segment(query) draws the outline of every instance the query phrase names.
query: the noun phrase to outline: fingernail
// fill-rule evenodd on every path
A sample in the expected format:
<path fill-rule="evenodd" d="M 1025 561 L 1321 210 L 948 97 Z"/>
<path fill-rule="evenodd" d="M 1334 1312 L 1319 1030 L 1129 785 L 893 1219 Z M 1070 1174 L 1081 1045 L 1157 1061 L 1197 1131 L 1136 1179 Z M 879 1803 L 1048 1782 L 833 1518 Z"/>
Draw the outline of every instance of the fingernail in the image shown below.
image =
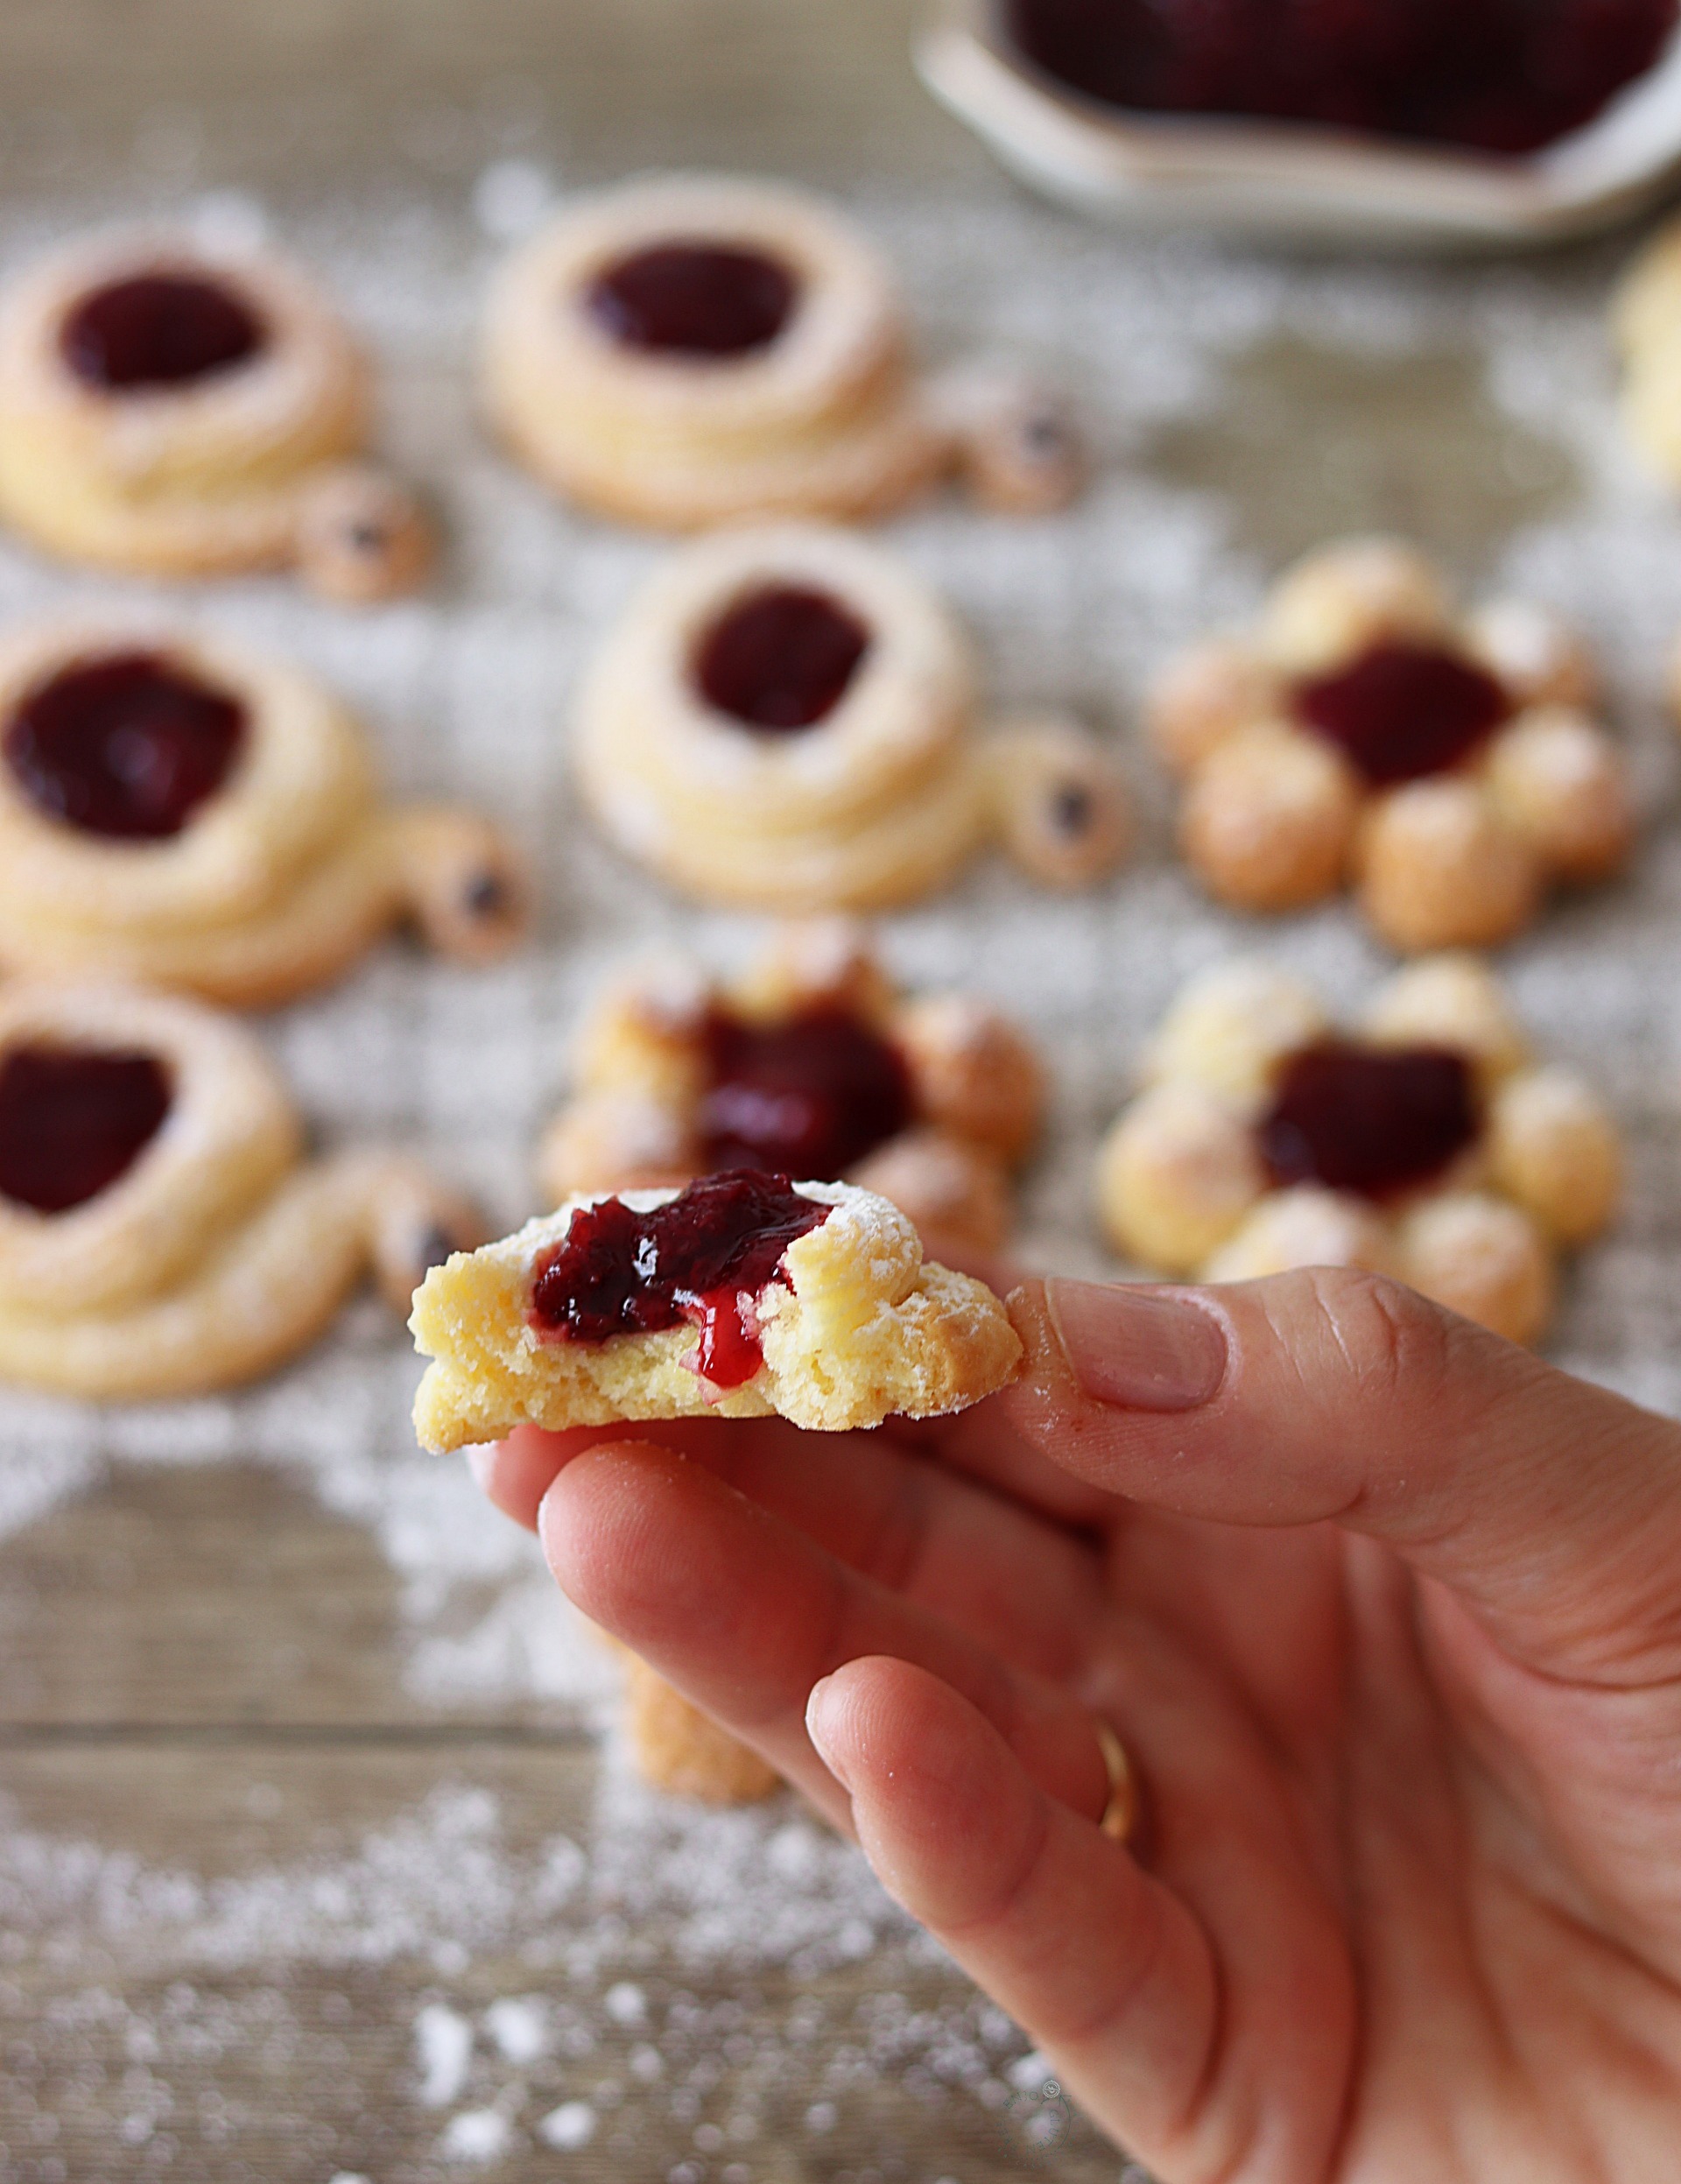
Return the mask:
<path fill-rule="evenodd" d="M 815 1684 L 808 1695 L 805 1718 L 808 1735 L 820 1758 L 843 1788 L 851 1788 L 844 1768 L 832 1754 L 824 1736 L 820 1715 L 826 1696 L 833 1680 L 833 1676 L 825 1676 Z"/>
<path fill-rule="evenodd" d="M 1211 1399 L 1222 1383 L 1228 1358 L 1225 1331 L 1215 1316 L 1191 1299 L 1126 1286 L 1051 1279 L 1044 1289 L 1050 1321 L 1082 1391 L 1100 1402 L 1141 1411 L 1167 1413 L 1192 1409 Z"/>
<path fill-rule="evenodd" d="M 465 1448 L 465 1455 L 475 1480 L 482 1490 L 489 1492 L 489 1482 L 497 1451 L 497 1444 L 469 1445 Z"/>

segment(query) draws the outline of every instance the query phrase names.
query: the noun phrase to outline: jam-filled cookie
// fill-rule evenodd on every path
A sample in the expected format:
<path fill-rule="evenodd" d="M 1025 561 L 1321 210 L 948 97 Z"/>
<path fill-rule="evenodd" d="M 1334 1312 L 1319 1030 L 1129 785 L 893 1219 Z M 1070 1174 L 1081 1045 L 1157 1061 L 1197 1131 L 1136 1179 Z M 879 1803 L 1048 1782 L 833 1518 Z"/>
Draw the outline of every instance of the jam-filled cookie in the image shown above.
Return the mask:
<path fill-rule="evenodd" d="M 1395 542 L 1362 539 L 1310 554 L 1279 581 L 1254 630 L 1199 647 L 1171 666 L 1153 694 L 1150 724 L 1159 754 L 1185 783 L 1179 838 L 1187 861 L 1214 895 L 1243 909 L 1274 912 L 1319 901 L 1354 877 L 1363 909 L 1378 933 L 1401 952 L 1503 942 L 1532 921 L 1551 884 L 1596 881 L 1621 864 L 1632 835 L 1628 792 L 1621 760 L 1592 712 L 1594 674 L 1581 644 L 1544 607 L 1506 599 L 1460 618 L 1429 563 Z"/>
<path fill-rule="evenodd" d="M 412 495 L 362 459 L 370 428 L 370 375 L 363 355 L 336 313 L 302 272 L 265 251 L 214 251 L 184 234 L 127 232 L 84 239 L 39 260 L 0 294 L 0 517 L 41 546 L 68 559 L 151 577 L 198 577 L 291 566 L 322 594 L 355 604 L 416 588 L 431 559 L 430 530 Z"/>
<path fill-rule="evenodd" d="M 682 549 L 631 603 L 589 673 L 576 718 L 575 747 L 580 785 L 596 815 L 620 847 L 678 886 L 709 900 L 791 912 L 870 908 L 932 892 L 990 840 L 1044 884 L 1076 888 L 1108 874 L 1125 852 L 1130 827 L 1125 795 L 1112 766 L 1090 737 L 1063 722 L 1025 722 L 981 731 L 971 649 L 951 612 L 902 561 L 862 537 L 822 525 L 779 525 L 724 533 Z"/>
<path fill-rule="evenodd" d="M 511 848 L 488 821 L 453 807 L 383 804 L 362 732 L 336 701 L 305 675 L 225 643 L 188 633 L 134 638 L 104 625 L 32 629 L 0 642 L 0 966 L 44 974 L 96 971 L 195 991 L 236 1005 L 269 1006 L 334 978 L 398 919 L 411 919 L 438 949 L 467 962 L 486 960 L 510 944 L 523 924 L 524 886 Z"/>
<path fill-rule="evenodd" d="M 421 1445 L 439 1452 L 502 1437 L 523 1422 L 554 1430 L 629 1420 L 779 1415 L 808 1430 L 838 1431 L 877 1426 L 892 1414 L 922 1418 L 957 1413 L 1004 1386 L 1019 1366 L 1022 1348 L 1001 1302 L 982 1283 L 925 1259 L 915 1226 L 883 1198 L 853 1187 L 737 1171 L 671 1188 L 577 1198 L 507 1238 L 433 1268 L 417 1294 L 411 1325 L 427 1366 L 414 1406 Z"/>
<path fill-rule="evenodd" d="M 1117 1250 L 1164 1274 L 1212 1280 L 1246 1279 L 1308 1265 L 1350 1265 L 1393 1274 L 1428 1296 L 1519 1342 L 1538 1340 L 1552 1315 L 1558 1254 L 1598 1234 L 1615 1211 L 1622 1161 L 1617 1130 L 1592 1089 L 1566 1068 L 1536 1063 L 1497 983 L 1474 958 L 1446 955 L 1415 962 L 1382 986 L 1355 1032 L 1336 1030 L 1312 990 L 1284 973 L 1255 962 L 1222 967 L 1193 982 L 1168 1016 L 1151 1052 L 1148 1088 L 1113 1127 L 1101 1152 L 1097 1186 L 1102 1221 Z"/>
<path fill-rule="evenodd" d="M 570 208 L 511 258 L 496 285 L 489 313 L 482 363 L 486 409 L 509 445 L 534 472 L 568 497 L 615 516 L 665 529 L 702 528 L 749 516 L 800 515 L 862 520 L 893 510 L 954 469 L 988 504 L 1027 512 L 1063 505 L 1079 488 L 1083 465 L 1071 423 L 1052 395 L 1020 381 L 981 378 L 927 390 L 913 373 L 902 306 L 889 272 L 853 227 L 805 195 L 777 185 L 675 176 L 626 185 Z"/>
<path fill-rule="evenodd" d="M 993 1007 L 959 994 L 904 997 L 890 983 L 863 934 L 840 920 L 789 927 L 740 982 L 716 982 L 679 968 L 646 971 L 610 989 L 590 1016 L 580 1040 L 574 1094 L 545 1133 L 541 1178 L 552 1202 L 587 1192 L 685 1182 L 701 1173 L 742 1168 L 854 1182 L 890 1199 L 925 1235 L 956 1246 L 989 1251 L 1002 1242 L 1009 1220 L 1009 1173 L 1036 1138 L 1044 1109 L 1044 1072 L 1026 1038 Z"/>
<path fill-rule="evenodd" d="M 313 1340 L 369 1267 L 396 1309 L 404 1310 L 427 1267 L 483 1234 L 470 1208 L 407 1158 L 369 1151 L 306 1159 L 299 1120 L 285 1088 L 249 1031 L 196 1002 L 122 986 L 16 983 L 0 991 L 0 1378 L 91 1400 L 181 1397 L 230 1385 L 264 1372 Z"/>

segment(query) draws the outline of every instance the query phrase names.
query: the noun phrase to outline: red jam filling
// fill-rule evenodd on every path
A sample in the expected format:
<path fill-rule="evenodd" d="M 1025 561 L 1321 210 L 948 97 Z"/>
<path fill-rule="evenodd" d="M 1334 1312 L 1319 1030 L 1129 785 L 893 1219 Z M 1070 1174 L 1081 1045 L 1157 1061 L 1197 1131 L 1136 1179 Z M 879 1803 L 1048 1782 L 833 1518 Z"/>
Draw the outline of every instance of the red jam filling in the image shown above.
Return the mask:
<path fill-rule="evenodd" d="M 1457 653 L 1436 647 L 1396 641 L 1375 645 L 1342 668 L 1296 687 L 1293 709 L 1306 724 L 1341 749 L 1370 785 L 1388 786 L 1448 770 L 1481 743 L 1507 715 L 1510 704 L 1498 680 Z"/>
<path fill-rule="evenodd" d="M 243 745 L 247 718 L 242 704 L 152 654 L 137 652 L 111 655 L 70 666 L 24 697 L 5 727 L 3 751 L 11 771 L 39 810 L 86 832 L 119 839 L 155 840 L 177 835 L 200 804 L 221 788 Z"/>
<path fill-rule="evenodd" d="M 74 375 L 87 384 L 117 391 L 183 385 L 243 364 L 262 349 L 267 335 L 259 317 L 238 294 L 214 281 L 198 277 L 152 272 L 115 282 L 88 292 L 72 309 L 60 328 L 60 351 Z"/>
<path fill-rule="evenodd" d="M 739 246 L 672 243 L 642 250 L 609 265 L 595 277 L 587 292 L 587 306 L 599 324 L 620 344 L 636 349 L 717 357 L 746 355 L 770 345 L 783 330 L 797 299 L 796 278 L 784 264 L 760 251 Z"/>
<path fill-rule="evenodd" d="M 851 1011 L 828 1002 L 768 1025 L 749 1023 L 719 1009 L 709 1017 L 704 1037 L 709 1079 L 700 1108 L 700 1129 L 709 1168 L 766 1170 L 832 1181 L 907 1126 L 915 1113 L 910 1073 L 898 1050 Z"/>
<path fill-rule="evenodd" d="M 109 1187 L 126 1172 L 159 1129 L 169 1112 L 172 1094 L 169 1072 L 153 1055 L 141 1052 L 110 1051 L 40 1043 L 14 1046 L 0 1060 L 0 1196 L 39 1212 L 53 1215 L 80 1205 Z"/>
<path fill-rule="evenodd" d="M 854 616 L 826 594 L 809 588 L 770 584 L 745 595 L 731 606 L 705 636 L 693 664 L 694 681 L 709 705 L 750 728 L 769 734 L 797 732 L 821 722 L 841 699 L 869 645 L 869 632 Z"/>
<path fill-rule="evenodd" d="M 736 1172 L 702 1178 L 670 1201 L 643 1214 L 614 1197 L 575 1213 L 564 1239 L 538 1264 L 533 1292 L 532 1322 L 543 1335 L 595 1344 L 619 1335 L 658 1332 L 690 1320 L 700 1329 L 695 1370 L 720 1389 L 738 1387 L 752 1377 L 763 1360 L 756 1333 L 756 1300 L 778 1274 L 788 1245 L 824 1222 L 832 1208 L 799 1194 L 787 1176 Z"/>
<path fill-rule="evenodd" d="M 1312 1181 L 1377 1200 L 1430 1180 L 1475 1140 L 1481 1128 L 1472 1068 L 1464 1054 L 1438 1047 L 1377 1048 L 1329 1039 L 1293 1053 L 1279 1074 L 1271 1106 L 1258 1125 L 1259 1147 L 1272 1180 L 1280 1187 Z"/>
<path fill-rule="evenodd" d="M 1054 78 L 1100 102 L 1128 109 L 1281 118 L 1509 155 L 1532 151 L 1586 123 L 1657 60 L 1677 22 L 1677 0 L 1005 0 L 1008 31 L 1019 52 Z"/>

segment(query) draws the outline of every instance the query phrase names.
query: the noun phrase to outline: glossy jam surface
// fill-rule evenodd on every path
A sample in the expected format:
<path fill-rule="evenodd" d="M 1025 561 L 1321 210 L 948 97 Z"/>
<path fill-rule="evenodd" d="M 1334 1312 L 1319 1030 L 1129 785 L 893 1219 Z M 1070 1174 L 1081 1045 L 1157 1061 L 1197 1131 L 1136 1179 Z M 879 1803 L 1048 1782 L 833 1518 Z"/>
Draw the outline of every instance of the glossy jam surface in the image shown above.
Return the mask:
<path fill-rule="evenodd" d="M 108 655 L 68 666 L 24 697 L 5 725 L 4 756 L 16 780 L 40 811 L 82 831 L 119 839 L 157 840 L 178 835 L 200 805 L 221 788 L 243 745 L 247 717 L 240 702 L 151 653 Z"/>
<path fill-rule="evenodd" d="M 130 1166 L 165 1120 L 172 1099 L 170 1075 L 152 1054 L 42 1043 L 13 1046 L 0 1058 L 0 1196 L 44 1214 L 61 1213 L 95 1197 L 117 1180 Z"/>
<path fill-rule="evenodd" d="M 1006 27 L 1019 52 L 1050 74 L 1098 101 L 1128 109 L 1273 117 L 1507 154 L 1532 151 L 1588 121 L 1657 59 L 1677 21 L 1677 0 L 1005 0 Z"/>
<path fill-rule="evenodd" d="M 700 1128 L 708 1167 L 768 1170 L 832 1181 L 907 1126 L 913 1117 L 914 1100 L 908 1068 L 897 1049 L 849 1011 L 826 1003 L 770 1024 L 749 1024 L 721 1010 L 714 1011 L 705 1029 L 708 1081 L 700 1109 Z"/>
<path fill-rule="evenodd" d="M 181 386 L 240 365 L 257 355 L 265 344 L 265 331 L 257 315 L 236 292 L 209 279 L 154 272 L 125 279 L 91 291 L 72 308 L 60 329 L 60 351 L 74 375 L 86 384 L 116 391 Z"/>
<path fill-rule="evenodd" d="M 754 1307 L 760 1294 L 776 1279 L 788 1245 L 825 1222 L 831 1208 L 799 1195 L 786 1175 L 735 1172 L 703 1178 L 663 1205 L 643 1214 L 617 1199 L 607 1199 L 574 1215 L 565 1238 L 538 1264 L 533 1292 L 532 1321 L 540 1332 L 553 1337 L 594 1344 L 624 1334 L 658 1332 L 691 1320 L 700 1329 L 695 1370 L 714 1385 L 727 1389 L 745 1384 L 762 1363 Z"/>
<path fill-rule="evenodd" d="M 1509 714 L 1509 703 L 1500 683 L 1474 663 L 1445 649 L 1391 641 L 1374 647 L 1333 673 L 1298 686 L 1293 696 L 1294 710 L 1305 723 L 1339 747 L 1373 786 L 1388 786 L 1445 771 L 1457 764 L 1487 738 Z"/>
<path fill-rule="evenodd" d="M 1481 1128 L 1472 1067 L 1463 1054 L 1438 1047 L 1380 1048 L 1330 1039 L 1298 1051 L 1285 1062 L 1270 1107 L 1257 1126 L 1261 1152 L 1273 1181 L 1279 1186 L 1311 1182 L 1379 1200 L 1429 1180 L 1474 1141 Z"/>
<path fill-rule="evenodd" d="M 765 348 L 779 335 L 792 312 L 798 292 L 795 278 L 784 264 L 761 251 L 742 246 L 671 243 L 642 250 L 609 265 L 595 277 L 587 292 L 588 308 L 596 321 L 619 344 L 635 349 L 710 357 L 738 356 Z"/>
<path fill-rule="evenodd" d="M 812 588 L 769 585 L 745 594 L 707 631 L 693 662 L 694 682 L 714 708 L 763 734 L 795 733 L 820 722 L 841 700 L 869 645 L 869 632 L 850 612 L 828 595 Z"/>

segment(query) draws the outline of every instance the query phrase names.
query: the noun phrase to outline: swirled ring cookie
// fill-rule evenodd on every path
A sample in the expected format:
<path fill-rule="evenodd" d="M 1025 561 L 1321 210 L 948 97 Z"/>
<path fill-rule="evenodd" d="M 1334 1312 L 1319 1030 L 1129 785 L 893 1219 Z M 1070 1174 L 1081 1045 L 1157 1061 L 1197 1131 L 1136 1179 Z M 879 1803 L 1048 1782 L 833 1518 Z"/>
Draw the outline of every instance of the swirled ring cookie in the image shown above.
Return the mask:
<path fill-rule="evenodd" d="M 1187 862 L 1217 898 L 1249 911 L 1277 912 L 1323 899 L 1354 876 L 1361 905 L 1376 932 L 1402 953 L 1503 942 L 1531 923 L 1550 885 L 1599 880 L 1621 866 L 1633 825 L 1624 766 L 1593 711 L 1593 671 L 1580 643 L 1544 607 L 1505 599 L 1460 619 L 1432 567 L 1393 541 L 1356 539 L 1310 554 L 1279 581 L 1255 631 L 1200 646 L 1172 664 L 1153 694 L 1150 726 L 1159 754 L 1185 783 L 1179 838 Z"/>
<path fill-rule="evenodd" d="M 407 1159 L 371 1152 L 305 1159 L 300 1124 L 287 1091 L 250 1032 L 198 1003 L 122 986 L 17 983 L 0 990 L 0 1378 L 92 1400 L 180 1397 L 227 1386 L 263 1373 L 314 1339 L 370 1265 L 395 1307 L 404 1309 L 428 1265 L 482 1234 L 470 1208 Z"/>
<path fill-rule="evenodd" d="M 685 964 L 653 966 L 612 986 L 595 1006 L 579 1039 L 574 1091 L 543 1139 L 541 1178 L 552 1202 L 590 1192 L 686 1182 L 698 1174 L 740 1167 L 851 1181 L 890 1199 L 931 1240 L 985 1251 L 1002 1243 L 1009 1220 L 1009 1173 L 1036 1137 L 1044 1110 L 1044 1072 L 1027 1039 L 994 1007 L 959 994 L 907 997 L 894 990 L 862 932 L 842 920 L 789 926 L 739 981 L 711 980 Z"/>
<path fill-rule="evenodd" d="M 417 1294 L 411 1325 L 428 1366 L 414 1403 L 419 1441 L 438 1453 L 502 1437 L 524 1422 L 551 1429 L 684 1417 L 783 1417 L 806 1430 L 833 1432 L 875 1427 L 893 1414 L 923 1419 L 961 1411 L 1005 1385 L 1020 1366 L 1022 1347 L 999 1299 L 981 1282 L 925 1259 L 914 1226 L 884 1199 L 853 1187 L 740 1172 L 703 1178 L 684 1187 L 577 1198 L 507 1238 L 433 1267 Z"/>
<path fill-rule="evenodd" d="M 186 632 L 132 638 L 102 625 L 33 629 L 0 641 L 0 966 L 41 974 L 98 972 L 198 992 L 236 1005 L 269 1006 L 335 978 L 396 920 L 411 916 L 437 948 L 466 961 L 485 960 L 509 946 L 522 925 L 525 887 L 512 850 L 488 821 L 450 807 L 382 804 L 362 732 L 336 701 L 305 675 L 229 644 Z"/>
<path fill-rule="evenodd" d="M 574 728 L 577 768 L 587 801 L 619 846 L 680 888 L 710 900 L 791 912 L 866 908 L 911 899 L 938 889 L 988 840 L 1000 841 L 1023 868 L 1052 886 L 1086 885 L 1112 869 L 1128 845 L 1129 812 L 1119 781 L 1090 738 L 1064 722 L 1035 722 L 978 733 L 974 667 L 967 642 L 950 612 L 902 561 L 856 534 L 819 525 L 779 525 L 723 533 L 682 549 L 633 602 L 600 652 L 583 689 Z"/>
<path fill-rule="evenodd" d="M 894 510 L 955 467 L 990 505 L 1028 511 L 1062 505 L 1078 488 L 1082 468 L 1073 429 L 1054 398 L 1018 380 L 980 379 L 925 391 L 911 373 L 902 307 L 887 270 L 852 226 L 800 192 L 753 181 L 679 176 L 634 182 L 570 207 L 503 267 L 489 306 L 482 360 L 485 407 L 504 440 L 533 471 L 568 497 L 612 515 L 662 528 L 698 529 L 749 516 L 796 515 L 864 520 Z"/>
<path fill-rule="evenodd" d="M 1216 1281 L 1251 1279 L 1303 1265 L 1350 1265 L 1393 1274 L 1428 1296 L 1519 1342 L 1539 1340 L 1552 1314 L 1558 1252 L 1597 1235 L 1615 1211 L 1622 1161 L 1617 1131 L 1593 1091 L 1569 1070 L 1535 1063 L 1498 983 L 1474 958 L 1446 955 L 1418 961 L 1381 987 L 1357 1034 L 1338 1032 L 1311 989 L 1263 963 L 1226 965 L 1192 983 L 1166 1018 L 1151 1053 L 1149 1087 L 1113 1126 L 1100 1159 L 1097 1196 L 1104 1225 L 1117 1250 L 1162 1273 Z"/>
<path fill-rule="evenodd" d="M 369 373 L 364 357 L 336 313 L 303 273 L 267 251 L 216 251 L 182 234 L 129 231 L 81 239 L 28 267 L 0 294 L 0 517 L 39 545 L 69 560 L 151 577 L 186 578 L 292 566 L 323 594 L 355 604 L 415 588 L 431 560 L 430 531 L 411 494 L 362 460 L 370 426 Z"/>

